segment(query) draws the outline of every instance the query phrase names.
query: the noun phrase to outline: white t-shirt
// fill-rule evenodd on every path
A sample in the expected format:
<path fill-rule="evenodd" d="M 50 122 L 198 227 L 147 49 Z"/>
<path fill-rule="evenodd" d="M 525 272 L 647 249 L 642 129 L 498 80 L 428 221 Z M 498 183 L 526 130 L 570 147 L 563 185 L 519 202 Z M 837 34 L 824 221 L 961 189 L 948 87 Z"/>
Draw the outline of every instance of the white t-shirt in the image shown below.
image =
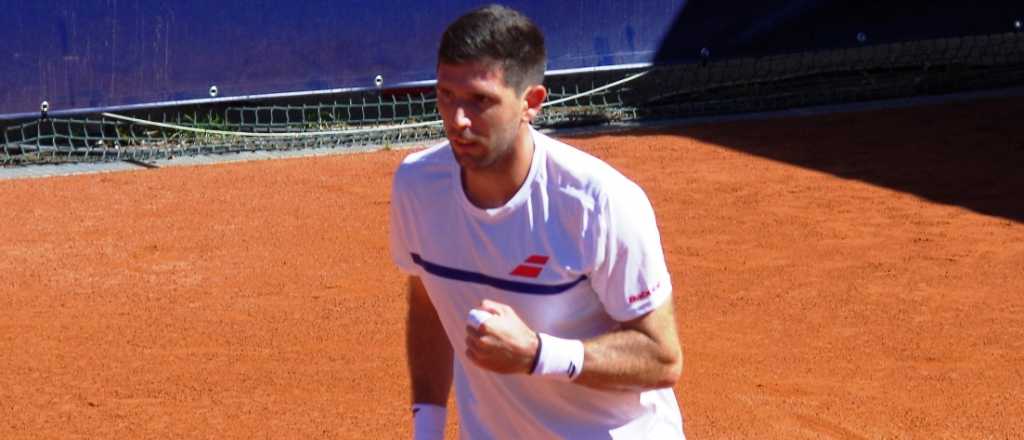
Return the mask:
<path fill-rule="evenodd" d="M 567 382 L 522 374 L 502 375 L 479 368 L 465 357 L 466 316 L 485 298 L 510 305 L 531 329 L 562 338 L 585 339 L 612 331 L 618 322 L 638 318 L 671 299 L 671 286 L 652 207 L 641 188 L 599 159 L 532 130 L 535 148 L 528 177 L 516 194 L 502 207 L 481 210 L 468 200 L 462 188 L 460 169 L 447 142 L 407 156 L 395 174 L 391 204 L 391 253 L 400 270 L 421 278 L 454 349 L 454 378 L 462 439 L 534 439 L 557 438 L 584 439 L 672 439 L 683 437 L 681 416 L 672 388 L 641 392 L 602 391 Z"/>

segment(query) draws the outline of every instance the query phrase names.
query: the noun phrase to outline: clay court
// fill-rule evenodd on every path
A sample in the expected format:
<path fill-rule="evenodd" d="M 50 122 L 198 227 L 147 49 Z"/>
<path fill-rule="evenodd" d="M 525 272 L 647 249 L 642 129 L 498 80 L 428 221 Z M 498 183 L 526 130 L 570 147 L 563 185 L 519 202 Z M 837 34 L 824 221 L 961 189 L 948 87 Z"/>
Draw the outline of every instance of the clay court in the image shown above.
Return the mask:
<path fill-rule="evenodd" d="M 685 373 L 677 389 L 691 439 L 784 438 L 932 438 L 1007 439 L 1024 437 L 1024 135 L 1020 127 L 1024 98 L 1002 98 L 898 109 L 684 126 L 569 138 L 571 142 L 611 163 L 646 188 L 655 208 L 676 290 L 675 299 L 685 355 Z M 408 438 L 410 429 L 404 347 L 404 282 L 386 252 L 390 174 L 409 149 L 370 153 L 0 181 L 0 262 L 0 438 Z"/>

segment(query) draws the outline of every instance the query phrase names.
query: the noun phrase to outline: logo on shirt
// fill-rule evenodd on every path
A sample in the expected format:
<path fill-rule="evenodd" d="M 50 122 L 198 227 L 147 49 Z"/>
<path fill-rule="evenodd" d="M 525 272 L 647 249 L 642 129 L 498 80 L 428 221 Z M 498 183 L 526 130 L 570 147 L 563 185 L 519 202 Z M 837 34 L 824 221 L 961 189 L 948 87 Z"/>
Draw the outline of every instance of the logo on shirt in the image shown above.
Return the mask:
<path fill-rule="evenodd" d="M 628 304 L 632 304 L 650 297 L 653 291 L 657 291 L 661 286 L 660 282 L 654 285 L 654 287 L 649 290 L 646 290 L 637 294 L 628 296 L 627 300 Z"/>
<path fill-rule="evenodd" d="M 573 378 L 573 377 L 576 372 L 577 368 L 574 362 L 570 362 L 570 364 L 567 370 L 567 374 L 569 378 Z"/>
<path fill-rule="evenodd" d="M 537 255 L 531 255 L 521 264 L 514 268 L 510 275 L 531 278 L 536 278 L 539 276 L 543 269 L 544 264 L 549 260 L 549 256 Z"/>

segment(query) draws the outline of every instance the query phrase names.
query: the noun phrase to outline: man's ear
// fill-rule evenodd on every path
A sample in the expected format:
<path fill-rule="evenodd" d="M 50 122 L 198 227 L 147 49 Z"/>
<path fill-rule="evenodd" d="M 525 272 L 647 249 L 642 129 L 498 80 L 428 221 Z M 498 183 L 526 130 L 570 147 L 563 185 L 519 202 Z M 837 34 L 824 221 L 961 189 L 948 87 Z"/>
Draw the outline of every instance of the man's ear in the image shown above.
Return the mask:
<path fill-rule="evenodd" d="M 528 122 L 532 122 L 539 114 L 548 93 L 546 87 L 538 84 L 528 87 L 525 92 L 524 99 L 525 104 L 524 117 Z"/>

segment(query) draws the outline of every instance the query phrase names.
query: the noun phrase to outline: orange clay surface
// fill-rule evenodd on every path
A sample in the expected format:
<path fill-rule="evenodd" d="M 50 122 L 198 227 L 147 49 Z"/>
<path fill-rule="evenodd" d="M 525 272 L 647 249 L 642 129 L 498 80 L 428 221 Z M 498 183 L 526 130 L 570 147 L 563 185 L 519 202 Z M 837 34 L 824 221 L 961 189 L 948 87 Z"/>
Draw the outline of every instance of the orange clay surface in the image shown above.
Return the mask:
<path fill-rule="evenodd" d="M 574 138 L 569 141 L 610 162 L 646 188 L 655 208 L 676 290 L 675 300 L 686 361 L 677 391 L 691 439 L 780 438 L 1023 438 L 1024 426 L 1024 140 L 1019 124 L 1024 100 L 1007 98 L 918 108 L 691 126 Z M 408 150 L 0 182 L 0 438 L 408 438 L 410 426 L 404 347 L 404 280 L 389 261 L 386 245 L 390 174 Z M 458 427 L 451 416 L 449 438 Z"/>

